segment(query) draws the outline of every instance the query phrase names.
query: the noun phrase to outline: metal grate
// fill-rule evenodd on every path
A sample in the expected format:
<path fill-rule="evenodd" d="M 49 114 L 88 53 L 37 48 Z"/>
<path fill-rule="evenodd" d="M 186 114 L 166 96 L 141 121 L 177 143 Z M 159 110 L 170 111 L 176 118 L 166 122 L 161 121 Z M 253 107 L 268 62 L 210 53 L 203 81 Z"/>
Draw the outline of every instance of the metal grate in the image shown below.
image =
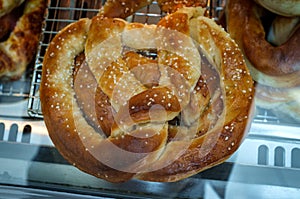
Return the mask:
<path fill-rule="evenodd" d="M 31 85 L 29 95 L 28 112 L 29 116 L 37 118 L 43 118 L 40 104 L 39 91 L 39 86 L 41 81 L 42 73 L 42 68 L 43 58 L 45 53 L 48 46 L 51 41 L 60 30 L 67 25 L 78 20 L 78 19 L 87 17 L 90 18 L 94 16 L 98 13 L 99 9 L 104 2 L 101 0 L 95 0 L 97 1 L 89 0 L 82 0 L 66 1 L 52 0 L 48 8 L 48 15 L 46 16 L 45 23 L 39 48 L 37 55 L 36 62 L 34 67 Z"/>
<path fill-rule="evenodd" d="M 46 20 L 46 24 L 43 31 L 42 39 L 40 43 L 40 48 L 37 55 L 36 63 L 34 67 L 30 92 L 29 97 L 28 110 L 29 116 L 37 118 L 44 118 L 41 109 L 39 95 L 39 86 L 41 81 L 43 57 L 48 46 L 52 39 L 58 32 L 62 28 L 71 23 L 76 21 L 81 18 L 88 17 L 90 18 L 96 15 L 104 1 L 79 0 L 69 1 L 60 1 L 56 0 L 51 2 Z M 151 24 L 155 24 L 165 15 L 160 10 L 155 0 L 151 5 L 141 9 L 133 15 L 127 18 L 127 21 L 132 22 L 137 22 Z M 224 15 L 225 0 L 208 0 L 207 7 L 208 15 L 221 23 L 223 19 Z M 255 116 L 255 122 L 272 123 L 279 123 L 277 117 L 267 110 L 257 109 Z"/>
<path fill-rule="evenodd" d="M 13 82 L 4 83 L 0 83 L 0 97 L 19 97 L 21 98 L 28 97 L 28 95 L 30 88 L 30 79 L 31 77 L 24 75 L 19 81 Z M 5 98 L 0 98 L 3 100 Z M 1 100 L 0 101 L 1 103 Z"/>
<path fill-rule="evenodd" d="M 0 122 L 0 141 L 17 142 L 26 143 L 30 143 L 31 131 L 31 127 L 30 125 L 26 125 L 19 129 L 19 125 L 16 123 L 11 124 L 10 128 L 6 127 L 5 123 Z M 7 131 L 8 133 L 6 134 L 5 132 Z"/>
<path fill-rule="evenodd" d="M 274 115 L 271 111 L 265 109 L 259 108 L 257 107 L 255 115 L 254 122 L 265 123 L 279 124 L 282 123 L 278 118 L 278 117 Z"/>
<path fill-rule="evenodd" d="M 21 77 L 22 78 L 17 81 L 11 82 L 0 82 L 0 103 L 3 102 L 13 102 L 21 100 L 28 97 L 29 96 L 31 79 L 32 69 L 32 65 L 30 68 L 29 66 L 29 71 Z"/>
<path fill-rule="evenodd" d="M 105 1 L 78 0 L 72 1 L 57 1 L 51 1 L 48 11 L 49 13 L 46 19 L 46 23 L 45 27 L 43 31 L 43 36 L 40 44 L 40 48 L 37 55 L 36 64 L 34 68 L 30 92 L 29 96 L 28 111 L 29 115 L 33 117 L 39 118 L 43 118 L 40 104 L 39 93 L 39 85 L 41 81 L 43 57 L 48 46 L 52 39 L 62 28 L 71 23 L 76 21 L 81 18 L 87 17 L 91 18 L 97 14 L 101 6 Z M 155 24 L 165 15 L 160 10 L 155 0 L 152 4 L 140 10 L 133 15 L 127 18 L 127 21 L 132 22 L 137 22 L 151 24 Z M 215 0 L 217 1 L 208 0 L 208 5 L 207 9 L 210 15 L 217 19 L 222 15 L 225 2 L 224 0 Z"/>

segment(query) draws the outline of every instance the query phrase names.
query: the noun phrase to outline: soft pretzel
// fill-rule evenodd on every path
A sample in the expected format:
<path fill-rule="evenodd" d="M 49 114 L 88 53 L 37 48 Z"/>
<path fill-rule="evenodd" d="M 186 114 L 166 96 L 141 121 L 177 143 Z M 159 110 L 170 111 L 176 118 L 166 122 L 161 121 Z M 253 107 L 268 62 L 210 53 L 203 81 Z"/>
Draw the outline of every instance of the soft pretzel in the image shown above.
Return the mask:
<path fill-rule="evenodd" d="M 122 182 L 135 178 L 143 180 L 168 182 L 180 180 L 225 161 L 241 144 L 249 123 L 253 97 L 253 82 L 239 48 L 226 32 L 211 19 L 202 16 L 205 10 L 198 7 L 180 10 L 164 18 L 156 25 L 148 25 L 136 23 L 129 23 L 121 19 L 97 16 L 92 19 L 82 19 L 67 26 L 50 43 L 44 58 L 42 80 L 40 90 L 44 120 L 53 142 L 62 155 L 72 164 L 91 175 L 113 182 Z"/>
<path fill-rule="evenodd" d="M 251 0 L 241 1 L 243 0 L 229 0 L 226 7 L 227 29 L 230 34 L 238 44 L 244 53 L 249 68 L 254 79 L 261 84 L 269 86 L 284 87 L 292 87 L 300 84 L 300 78 L 299 80 L 300 70 L 299 71 L 300 64 L 300 46 L 298 45 L 300 42 L 300 28 L 294 31 L 293 35 L 283 44 L 279 46 L 273 46 L 265 39 L 266 35 L 260 17 L 265 12 L 262 7 L 261 7 Z"/>
<path fill-rule="evenodd" d="M 1 17 L 12 11 L 12 10 L 20 5 L 25 1 L 23 0 L 0 0 L 0 17 Z"/>
<path fill-rule="evenodd" d="M 137 1 L 127 0 L 108 0 L 103 6 L 100 10 L 99 14 L 100 16 L 111 17 L 116 17 L 123 18 L 123 19 L 133 14 L 140 9 L 146 6 L 151 4 L 154 0 L 141 0 Z M 183 7 L 203 7 L 203 8 L 207 6 L 207 0 L 175 0 L 177 1 L 169 0 L 158 0 L 157 2 L 162 12 L 168 13 L 172 13 Z"/>
<path fill-rule="evenodd" d="M 300 16 L 300 1 L 298 0 L 254 0 L 262 6 L 269 10 L 271 10 L 270 11 L 282 16 L 290 16 L 288 17 L 295 16 Z"/>
<path fill-rule="evenodd" d="M 17 22 L 13 30 L 10 34 L 7 40 L 0 43 L 0 80 L 15 80 L 21 77 L 27 66 L 33 59 L 35 54 L 42 29 L 42 23 L 44 18 L 45 12 L 47 6 L 48 0 L 27 0 L 25 3 L 24 12 Z"/>
<path fill-rule="evenodd" d="M 300 32 L 299 17 L 285 17 L 273 14 L 267 11 L 261 6 L 250 0 L 245 1 L 237 0 L 229 0 L 226 7 L 227 25 L 227 29 L 231 35 L 239 45 L 244 53 L 247 64 L 251 72 L 253 77 L 256 81 L 256 93 L 255 97 L 256 105 L 261 108 L 266 109 L 275 114 L 281 121 L 288 122 L 300 122 L 299 102 L 297 93 L 299 93 L 299 83 L 300 49 L 298 44 L 300 39 Z M 275 19 L 271 21 L 271 26 L 269 33 L 265 32 L 268 26 L 261 19 Z M 268 35 L 267 40 L 265 37 L 267 33 Z M 239 28 L 243 26 L 246 28 Z"/>

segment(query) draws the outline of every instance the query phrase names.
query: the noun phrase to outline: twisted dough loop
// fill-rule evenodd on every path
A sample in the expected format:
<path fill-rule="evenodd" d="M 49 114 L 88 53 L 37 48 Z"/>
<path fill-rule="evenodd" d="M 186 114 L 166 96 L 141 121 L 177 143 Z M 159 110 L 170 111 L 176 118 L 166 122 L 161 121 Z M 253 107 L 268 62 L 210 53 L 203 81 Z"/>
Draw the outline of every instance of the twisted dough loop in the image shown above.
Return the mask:
<path fill-rule="evenodd" d="M 13 31 L 7 40 L 0 43 L 0 80 L 14 80 L 19 79 L 24 72 L 27 66 L 33 59 L 37 49 L 38 42 L 40 38 L 40 34 L 42 30 L 42 23 L 44 18 L 45 12 L 47 6 L 48 0 L 26 0 L 25 5 L 24 12 L 22 16 L 18 21 Z"/>
<path fill-rule="evenodd" d="M 253 95 L 253 83 L 237 45 L 230 39 L 229 35 L 211 20 L 198 14 L 202 12 L 197 8 L 181 10 L 162 19 L 157 26 L 134 23 L 130 24 L 120 19 L 112 19 L 96 17 L 91 20 L 83 19 L 68 26 L 55 37 L 48 48 L 43 65 L 43 74 L 40 92 L 44 119 L 51 138 L 56 147 L 67 160 L 85 172 L 112 182 L 120 182 L 135 178 L 152 181 L 175 181 L 185 178 L 224 161 L 237 149 L 241 142 L 248 124 Z M 153 82 L 143 82 L 138 76 L 143 71 L 148 71 Z M 157 52 L 157 59 L 143 56 L 143 50 Z M 136 37 L 141 43 L 131 42 Z M 200 59 L 199 51 L 204 52 Z M 189 114 L 196 110 L 197 114 Z M 182 56 L 188 54 L 188 59 Z M 89 94 L 86 98 L 83 93 Z"/>

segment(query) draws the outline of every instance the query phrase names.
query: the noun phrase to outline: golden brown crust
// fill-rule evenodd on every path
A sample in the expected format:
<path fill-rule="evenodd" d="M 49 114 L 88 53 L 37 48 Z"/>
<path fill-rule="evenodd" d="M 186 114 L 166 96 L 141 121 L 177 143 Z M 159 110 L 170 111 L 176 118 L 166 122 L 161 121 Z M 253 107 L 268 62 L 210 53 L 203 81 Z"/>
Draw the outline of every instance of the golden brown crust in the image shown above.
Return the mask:
<path fill-rule="evenodd" d="M 113 182 L 121 182 L 134 178 L 145 180 L 170 182 L 180 180 L 224 161 L 238 148 L 247 129 L 253 96 L 253 83 L 240 51 L 229 35 L 211 20 L 200 15 L 199 7 L 181 10 L 163 19 L 157 26 L 140 24 L 130 24 L 123 20 L 98 17 L 91 19 L 82 19 L 64 28 L 53 40 L 47 50 L 43 64 L 43 73 L 40 92 L 44 119 L 51 138 L 56 147 L 66 159 L 80 169 L 97 177 Z M 199 101 L 204 98 L 209 98 L 205 104 L 198 105 L 205 107 L 196 117 L 181 119 L 180 114 L 195 101 Z M 151 67 L 148 71 L 154 78 L 153 85 L 139 80 L 131 70 L 146 67 L 145 63 L 149 63 Z M 146 52 L 155 50 L 158 58 L 148 58 L 140 51 Z M 154 34 L 153 40 L 147 45 L 143 33 L 147 39 L 149 34 Z M 126 41 L 139 34 L 136 43 Z M 86 98 L 79 93 L 91 92 Z M 133 60 L 129 61 L 130 54 Z"/>
<path fill-rule="evenodd" d="M 48 0 L 29 0 L 25 3 L 24 14 L 18 21 L 13 31 L 9 37 L 6 41 L 0 43 L 0 79 L 5 80 L 14 80 L 20 78 L 27 66 L 33 59 L 37 49 L 38 42 L 40 38 L 40 34 L 42 30 L 42 25 L 45 14 L 45 11 L 48 4 Z"/>
<path fill-rule="evenodd" d="M 265 85 L 280 87 L 291 87 L 300 84 L 299 77 L 300 51 L 298 43 L 300 42 L 300 28 L 297 29 L 287 42 L 279 46 L 272 46 L 265 38 L 265 32 L 260 17 L 263 12 L 262 8 L 250 0 L 243 1 L 241 0 L 229 0 L 226 8 L 227 22 L 227 30 L 239 45 L 245 55 L 248 66 L 254 79 L 258 82 Z M 246 28 L 239 28 L 244 27 Z"/>
<path fill-rule="evenodd" d="M 168 13 L 173 13 L 177 11 L 179 9 L 185 7 L 201 7 L 205 8 L 207 5 L 207 0 L 178 0 L 174 1 L 166 0 L 159 0 L 157 1 L 162 11 Z"/>
<path fill-rule="evenodd" d="M 259 19 L 267 16 L 271 14 L 259 5 L 249 0 L 245 1 L 239 0 L 229 0 L 226 8 L 227 22 L 227 27 L 229 32 L 239 45 L 242 50 L 253 77 L 256 81 L 256 106 L 266 109 L 278 116 L 281 121 L 290 122 L 300 121 L 299 117 L 300 113 L 299 108 L 299 101 L 296 93 L 299 93 L 300 57 L 300 48 L 298 44 L 300 41 L 300 32 L 299 17 L 290 18 L 276 15 L 271 27 L 271 32 L 269 32 L 268 38 L 272 44 L 267 40 L 263 22 Z M 244 29 L 239 27 L 245 26 Z"/>
<path fill-rule="evenodd" d="M 225 32 L 221 31 L 220 27 L 215 24 L 210 20 L 206 18 L 198 18 L 193 27 L 199 30 L 197 37 L 193 38 L 202 45 L 205 51 L 215 45 L 219 50 L 207 55 L 211 59 L 213 59 L 220 74 L 220 78 L 223 79 L 226 91 L 223 95 L 224 103 L 224 110 L 220 113 L 220 117 L 217 124 L 213 128 L 208 130 L 205 134 L 195 138 L 190 143 L 176 142 L 169 143 L 166 148 L 164 153 L 156 163 L 157 164 L 169 165 L 158 170 L 141 175 L 138 177 L 145 180 L 162 181 L 176 181 L 180 179 L 194 174 L 222 162 L 226 159 L 237 149 L 241 142 L 244 135 L 243 133 L 246 129 L 247 123 L 253 95 L 253 82 L 249 75 L 242 56 L 235 56 L 240 55 L 240 51 L 233 41 L 229 37 Z M 170 158 L 175 150 L 180 154 L 172 164 L 168 164 Z M 241 78 L 236 79 L 235 69 L 241 70 L 238 75 Z M 199 119 L 208 115 L 203 114 Z M 199 126 L 197 132 L 203 128 Z M 181 154 L 182 148 L 186 149 Z M 228 89 L 231 88 L 229 93 Z"/>
<path fill-rule="evenodd" d="M 77 107 L 74 98 L 73 100 L 74 92 L 72 89 L 74 80 L 71 78 L 74 65 L 74 58 L 79 54 L 84 51 L 85 44 L 88 30 L 91 22 L 87 19 L 81 19 L 81 20 L 66 27 L 53 40 L 47 51 L 43 65 L 44 72 L 43 73 L 41 88 L 41 94 L 42 108 L 44 116 L 44 120 L 47 126 L 51 138 L 58 149 L 68 161 L 84 171 L 101 178 L 108 178 L 112 181 L 124 181 L 132 178 L 133 174 L 123 172 L 115 170 L 107 166 L 100 161 L 88 151 L 94 148 L 109 146 L 109 142 L 103 140 L 99 134 L 95 132 L 94 128 L 89 126 L 82 117 L 79 105 Z M 87 142 L 82 142 L 84 137 Z M 62 93 L 63 97 L 57 95 Z M 86 124 L 84 127 L 81 123 Z M 111 152 L 108 149 L 107 153 Z M 69 50 L 71 47 L 73 50 Z"/>
<path fill-rule="evenodd" d="M 293 73 L 299 70 L 300 56 L 300 49 L 298 44 L 300 41 L 300 28 L 292 35 L 288 41 L 281 45 L 277 47 L 270 45 L 268 41 L 266 41 L 265 31 L 259 18 L 260 18 L 258 8 L 252 7 L 249 8 L 257 11 L 253 12 L 246 26 L 243 39 L 243 44 L 245 52 L 248 58 L 258 70 L 266 74 L 275 76 L 288 74 Z"/>
<path fill-rule="evenodd" d="M 158 64 L 157 60 L 146 57 L 143 56 L 135 52 L 132 52 L 132 51 L 125 54 L 124 59 L 127 63 L 130 70 L 135 76 L 135 78 L 139 80 L 145 87 L 150 88 L 159 85 L 160 73 Z M 146 63 L 148 67 L 144 68 L 138 67 L 141 65 L 146 65 Z"/>

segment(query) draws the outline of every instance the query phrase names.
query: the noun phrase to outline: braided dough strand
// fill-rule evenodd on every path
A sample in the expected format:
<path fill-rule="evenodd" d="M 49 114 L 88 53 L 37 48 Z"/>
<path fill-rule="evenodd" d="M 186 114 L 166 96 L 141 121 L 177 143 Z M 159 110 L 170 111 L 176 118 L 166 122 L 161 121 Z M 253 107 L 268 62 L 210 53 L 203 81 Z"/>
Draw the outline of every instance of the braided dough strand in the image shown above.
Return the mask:
<path fill-rule="evenodd" d="M 208 111 L 204 111 L 198 118 L 199 122 L 189 127 L 187 131 L 194 132 L 196 127 L 196 136 L 189 141 L 184 140 L 180 141 L 175 140 L 167 145 L 164 153 L 155 163 L 163 168 L 139 176 L 140 179 L 154 181 L 161 179 L 158 181 L 175 181 L 184 177 L 190 176 L 219 163 L 223 162 L 241 143 L 243 136 L 242 132 L 247 128 L 247 122 L 253 96 L 253 83 L 242 56 L 235 56 L 241 53 L 236 44 L 230 39 L 229 35 L 222 31 L 220 31 L 220 27 L 207 18 L 203 17 L 197 17 L 191 21 L 191 27 L 195 28 L 193 37 L 203 48 L 206 53 L 207 58 L 214 63 L 219 74 L 221 83 L 219 89 L 224 90 L 219 102 L 224 103 L 223 110 L 214 109 L 212 112 Z M 217 114 L 217 122 L 210 127 L 205 134 L 202 134 L 203 129 L 203 119 L 207 120 L 211 120 L 213 114 Z M 174 151 L 180 151 L 174 162 L 170 163 L 170 157 L 174 156 Z M 182 133 L 188 137 L 184 131 L 187 129 L 177 129 L 178 133 Z"/>

